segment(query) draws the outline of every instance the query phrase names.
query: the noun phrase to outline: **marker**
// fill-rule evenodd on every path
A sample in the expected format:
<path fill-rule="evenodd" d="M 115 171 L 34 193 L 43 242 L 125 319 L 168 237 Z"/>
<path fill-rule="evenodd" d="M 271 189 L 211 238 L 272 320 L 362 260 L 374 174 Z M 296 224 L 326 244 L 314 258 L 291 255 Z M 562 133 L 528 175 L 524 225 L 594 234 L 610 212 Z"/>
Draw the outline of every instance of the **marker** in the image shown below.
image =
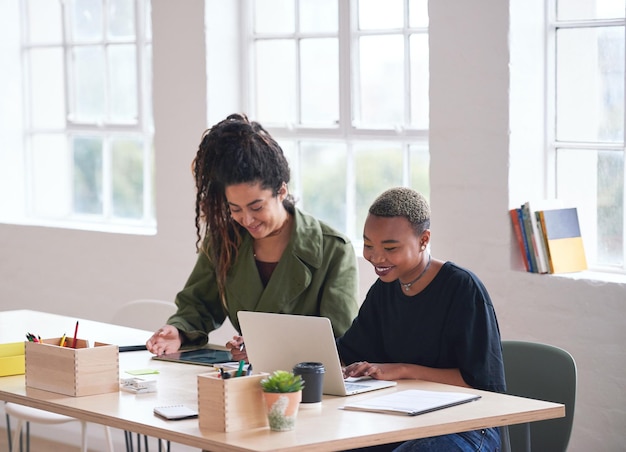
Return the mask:
<path fill-rule="evenodd" d="M 235 376 L 238 377 L 243 375 L 243 370 L 245 363 L 244 359 L 239 361 L 239 366 Z"/>
<path fill-rule="evenodd" d="M 72 347 L 72 348 L 76 348 L 77 342 L 77 334 L 79 323 L 79 321 L 76 322 L 76 323 L 73 340 Z"/>

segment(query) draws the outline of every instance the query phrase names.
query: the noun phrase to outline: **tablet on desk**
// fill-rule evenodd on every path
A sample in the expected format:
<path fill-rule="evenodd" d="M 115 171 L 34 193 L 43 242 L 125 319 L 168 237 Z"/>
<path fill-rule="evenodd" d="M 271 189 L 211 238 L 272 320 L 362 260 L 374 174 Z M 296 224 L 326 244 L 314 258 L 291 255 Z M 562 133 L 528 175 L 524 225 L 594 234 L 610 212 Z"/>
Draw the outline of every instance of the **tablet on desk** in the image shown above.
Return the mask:
<path fill-rule="evenodd" d="M 158 355 L 153 356 L 152 359 L 164 361 L 187 363 L 201 365 L 213 366 L 215 364 L 228 362 L 232 361 L 232 356 L 229 351 L 215 349 L 204 347 L 203 348 L 183 350 L 178 351 L 170 354 Z"/>

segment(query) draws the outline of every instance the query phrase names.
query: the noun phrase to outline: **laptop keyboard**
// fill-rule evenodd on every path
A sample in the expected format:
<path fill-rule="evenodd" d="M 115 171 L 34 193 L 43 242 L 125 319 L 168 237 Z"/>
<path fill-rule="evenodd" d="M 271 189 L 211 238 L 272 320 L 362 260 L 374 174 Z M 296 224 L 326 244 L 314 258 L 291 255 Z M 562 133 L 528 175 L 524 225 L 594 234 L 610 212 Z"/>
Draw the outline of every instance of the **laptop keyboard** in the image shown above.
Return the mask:
<path fill-rule="evenodd" d="M 349 392 L 354 391 L 367 387 L 367 385 L 366 385 L 355 383 L 344 382 L 346 390 L 347 391 Z"/>

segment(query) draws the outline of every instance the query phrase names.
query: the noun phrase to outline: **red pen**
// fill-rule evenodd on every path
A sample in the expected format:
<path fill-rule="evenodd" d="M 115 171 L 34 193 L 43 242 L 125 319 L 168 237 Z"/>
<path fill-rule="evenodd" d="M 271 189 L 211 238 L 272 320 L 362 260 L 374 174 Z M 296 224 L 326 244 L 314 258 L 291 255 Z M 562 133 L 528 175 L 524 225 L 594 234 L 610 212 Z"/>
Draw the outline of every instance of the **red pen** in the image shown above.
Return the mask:
<path fill-rule="evenodd" d="M 72 348 L 76 348 L 77 342 L 77 334 L 79 323 L 79 321 L 76 322 L 76 323 L 73 340 L 72 347 Z"/>

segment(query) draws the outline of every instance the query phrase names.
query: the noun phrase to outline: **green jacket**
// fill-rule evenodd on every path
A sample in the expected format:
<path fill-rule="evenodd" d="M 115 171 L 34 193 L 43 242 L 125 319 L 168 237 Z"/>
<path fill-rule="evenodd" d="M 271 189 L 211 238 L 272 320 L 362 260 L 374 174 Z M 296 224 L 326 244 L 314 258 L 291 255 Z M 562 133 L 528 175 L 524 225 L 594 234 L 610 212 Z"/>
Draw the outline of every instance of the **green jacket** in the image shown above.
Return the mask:
<path fill-rule="evenodd" d="M 353 247 L 348 238 L 311 216 L 295 209 L 295 225 L 289 242 L 265 289 L 259 275 L 253 255 L 253 238 L 245 232 L 237 259 L 229 273 L 226 285 L 226 297 L 229 313 L 224 312 L 218 293 L 214 266 L 204 253 L 199 253 L 196 264 L 184 288 L 176 297 L 177 312 L 166 322 L 182 331 L 186 337 L 185 345 L 198 345 L 207 343 L 209 333 L 220 326 L 228 315 L 234 327 L 240 332 L 237 312 L 242 310 L 328 317 L 331 321 L 335 336 L 339 337 L 346 331 L 357 314 L 358 278 L 356 259 Z"/>

